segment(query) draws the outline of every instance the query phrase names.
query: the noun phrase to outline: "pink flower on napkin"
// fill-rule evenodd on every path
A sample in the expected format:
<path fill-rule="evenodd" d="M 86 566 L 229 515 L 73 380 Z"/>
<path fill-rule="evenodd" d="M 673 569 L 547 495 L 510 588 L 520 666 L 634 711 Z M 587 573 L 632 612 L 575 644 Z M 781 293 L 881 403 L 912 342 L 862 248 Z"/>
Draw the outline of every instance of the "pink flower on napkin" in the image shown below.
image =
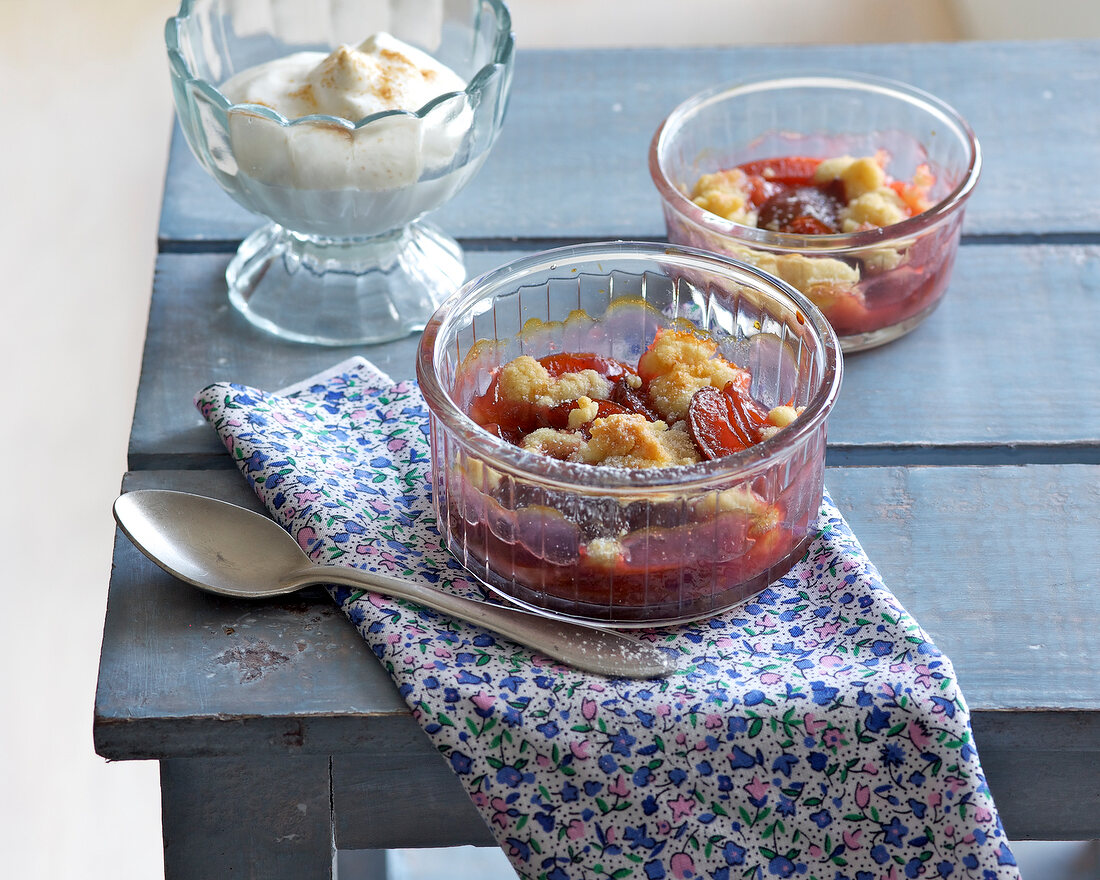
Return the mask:
<path fill-rule="evenodd" d="M 769 786 L 765 783 L 760 781 L 757 776 L 754 776 L 752 782 L 743 786 L 742 787 L 755 802 L 762 802 L 766 797 L 769 791 Z"/>
<path fill-rule="evenodd" d="M 682 817 L 690 816 L 695 812 L 696 803 L 693 799 L 685 796 L 681 796 L 675 800 L 669 802 L 669 806 L 672 810 L 673 816 L 672 821 L 677 823 Z"/>
<path fill-rule="evenodd" d="M 315 529 L 309 526 L 306 526 L 298 530 L 296 537 L 297 542 L 303 551 L 310 554 L 310 547 L 315 545 L 317 540 L 317 534 Z M 315 552 L 320 548 L 314 547 Z"/>
<path fill-rule="evenodd" d="M 673 854 L 670 864 L 673 876 L 681 880 L 685 880 L 696 876 L 694 862 L 690 855 L 684 852 Z"/>
<path fill-rule="evenodd" d="M 909 720 L 907 727 L 907 734 L 910 740 L 917 749 L 925 749 L 931 741 L 931 737 L 921 722 L 914 720 Z"/>
<path fill-rule="evenodd" d="M 590 741 L 585 740 L 580 741 L 575 741 L 570 743 L 569 748 L 572 755 L 580 760 L 584 760 L 589 758 L 588 750 L 591 745 Z"/>

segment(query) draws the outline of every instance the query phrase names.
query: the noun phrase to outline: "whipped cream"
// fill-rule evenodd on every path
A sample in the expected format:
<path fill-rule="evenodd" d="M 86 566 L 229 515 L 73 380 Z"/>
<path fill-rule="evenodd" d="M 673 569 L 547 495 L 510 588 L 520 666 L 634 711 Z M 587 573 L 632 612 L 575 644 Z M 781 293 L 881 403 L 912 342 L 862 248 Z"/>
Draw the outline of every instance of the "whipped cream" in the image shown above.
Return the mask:
<path fill-rule="evenodd" d="M 372 114 L 391 110 L 416 111 L 444 93 L 460 93 L 432 110 L 428 117 L 394 116 L 374 121 L 354 131 L 344 126 L 321 121 L 284 126 L 241 107 L 230 112 L 230 136 L 239 170 L 264 183 L 299 189 L 349 189 L 386 190 L 414 184 L 426 170 L 447 168 L 458 151 L 473 119 L 465 94 L 467 81 L 429 55 L 382 31 L 354 47 L 342 45 L 326 56 L 319 52 L 295 53 L 239 72 L 220 87 L 223 94 L 235 105 L 259 104 L 291 120 L 314 115 L 334 116 L 355 123 Z"/>

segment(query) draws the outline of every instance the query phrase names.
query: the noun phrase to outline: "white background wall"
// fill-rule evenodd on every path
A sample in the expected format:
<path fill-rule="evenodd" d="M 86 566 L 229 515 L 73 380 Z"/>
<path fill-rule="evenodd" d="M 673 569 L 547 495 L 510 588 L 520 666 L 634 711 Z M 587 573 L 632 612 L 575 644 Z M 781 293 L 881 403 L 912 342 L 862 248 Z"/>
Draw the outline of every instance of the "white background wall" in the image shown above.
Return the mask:
<path fill-rule="evenodd" d="M 4 266 L 4 317 L 0 324 L 0 412 L 4 412 L 0 444 L 6 490 L 0 516 L 7 560 L 1 582 L 6 668 L 0 679 L 0 878 L 141 878 L 161 875 L 157 766 L 149 763 L 107 764 L 92 753 L 91 714 L 113 533 L 110 510 L 123 470 L 155 255 L 155 236 L 172 110 L 162 46 L 162 24 L 176 4 L 167 0 L 0 0 L 0 265 Z M 762 42 L 854 42 L 1036 37 L 1100 37 L 1100 3 L 1076 2 L 837 0 L 680 0 L 515 0 L 511 3 L 520 47 L 576 45 L 685 45 Z"/>

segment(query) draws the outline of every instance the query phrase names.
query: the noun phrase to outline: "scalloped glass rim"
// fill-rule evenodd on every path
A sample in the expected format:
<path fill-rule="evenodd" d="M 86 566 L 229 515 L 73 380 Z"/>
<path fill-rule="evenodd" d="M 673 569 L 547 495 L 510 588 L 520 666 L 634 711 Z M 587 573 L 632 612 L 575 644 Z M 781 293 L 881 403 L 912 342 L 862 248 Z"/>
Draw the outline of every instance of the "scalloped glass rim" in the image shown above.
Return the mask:
<path fill-rule="evenodd" d="M 761 463 L 798 448 L 827 417 L 839 393 L 843 371 L 842 357 L 838 337 L 820 309 L 794 287 L 745 263 L 692 247 L 645 242 L 611 241 L 555 248 L 513 261 L 470 280 L 438 308 L 423 332 L 417 354 L 417 381 L 430 408 L 462 444 L 497 471 L 574 492 L 579 487 L 596 489 L 611 494 L 632 494 L 643 488 L 711 489 L 715 477 L 732 478 L 743 472 L 749 477 Z M 799 418 L 781 432 L 745 450 L 718 459 L 674 467 L 631 470 L 577 464 L 554 459 L 517 447 L 483 429 L 461 410 L 439 382 L 435 340 L 452 313 L 476 299 L 485 285 L 520 284 L 529 272 L 554 267 L 559 262 L 579 259 L 594 263 L 623 259 L 673 262 L 686 267 L 727 274 L 736 280 L 739 273 L 754 277 L 765 291 L 781 293 L 796 305 L 816 331 L 824 362 L 821 384 Z"/>
<path fill-rule="evenodd" d="M 696 94 L 678 105 L 659 126 L 651 142 L 649 153 L 649 170 L 654 183 L 665 202 L 688 220 L 708 231 L 780 250 L 829 253 L 867 247 L 881 247 L 884 241 L 907 238 L 948 219 L 970 196 L 979 179 L 982 165 L 981 147 L 969 124 L 953 107 L 930 93 L 905 83 L 887 78 L 846 72 L 810 71 L 781 77 L 768 76 L 714 86 Z M 919 214 L 893 225 L 858 232 L 817 235 L 782 233 L 735 223 L 698 206 L 671 182 L 665 173 L 661 158 L 666 141 L 684 117 L 711 103 L 734 94 L 760 92 L 778 87 L 789 88 L 799 86 L 844 87 L 882 94 L 913 104 L 937 117 L 953 129 L 970 148 L 970 162 L 961 182 L 935 205 Z"/>
<path fill-rule="evenodd" d="M 200 93 L 224 112 L 241 111 L 268 119 L 282 127 L 290 127 L 301 124 L 320 124 L 340 127 L 350 131 L 356 131 L 378 120 L 401 116 L 424 119 L 436 108 L 457 96 L 464 95 L 474 96 L 485 89 L 490 81 L 510 66 L 515 47 L 510 12 L 501 0 L 486 0 L 497 12 L 500 21 L 494 54 L 494 61 L 483 66 L 469 81 L 466 90 L 444 93 L 431 99 L 417 111 L 397 110 L 380 111 L 356 121 L 332 115 L 316 114 L 290 119 L 266 106 L 249 103 L 231 103 L 219 89 L 207 80 L 193 75 L 184 57 L 179 38 L 182 23 L 192 15 L 194 0 L 183 0 L 176 15 L 168 19 L 165 25 L 165 39 L 172 73 L 188 87 Z"/>

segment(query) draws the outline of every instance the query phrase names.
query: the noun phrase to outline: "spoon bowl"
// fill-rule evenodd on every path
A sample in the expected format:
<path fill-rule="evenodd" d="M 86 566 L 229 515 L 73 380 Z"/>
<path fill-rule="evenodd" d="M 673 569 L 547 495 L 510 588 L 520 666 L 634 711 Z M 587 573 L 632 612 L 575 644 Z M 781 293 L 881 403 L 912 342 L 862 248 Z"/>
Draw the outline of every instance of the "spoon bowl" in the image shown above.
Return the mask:
<path fill-rule="evenodd" d="M 269 518 L 222 501 L 188 493 L 154 489 L 129 491 L 116 499 L 112 511 L 121 530 L 141 552 L 171 575 L 208 592 L 239 598 L 267 598 L 291 593 L 313 584 L 336 584 L 355 587 L 409 600 L 495 632 L 581 670 L 614 677 L 651 678 L 670 674 L 675 667 L 661 650 L 612 630 L 575 624 L 512 608 L 451 595 L 419 583 L 343 566 L 316 564 L 309 559 L 291 535 Z"/>
<path fill-rule="evenodd" d="M 114 504 L 114 516 L 122 531 L 147 557 L 178 578 L 207 591 L 238 598 L 266 598 L 293 593 L 315 580 L 301 578 L 315 566 L 291 536 L 272 520 L 235 505 L 188 493 L 157 490 L 138 490 L 121 495 Z"/>

